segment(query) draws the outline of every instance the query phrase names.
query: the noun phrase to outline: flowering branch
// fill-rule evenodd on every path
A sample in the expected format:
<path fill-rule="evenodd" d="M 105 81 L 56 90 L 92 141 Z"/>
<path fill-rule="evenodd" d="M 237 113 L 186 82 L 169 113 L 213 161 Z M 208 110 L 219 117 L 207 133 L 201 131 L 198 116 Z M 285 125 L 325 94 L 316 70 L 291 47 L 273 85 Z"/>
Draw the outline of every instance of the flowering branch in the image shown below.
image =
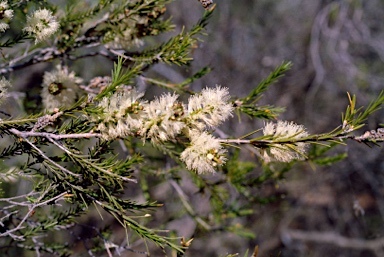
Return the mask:
<path fill-rule="evenodd" d="M 283 62 L 243 98 L 230 97 L 228 88 L 222 86 L 206 87 L 200 92 L 194 92 L 191 83 L 212 70 L 206 66 L 190 77 L 178 84 L 149 77 L 147 70 L 157 63 L 182 66 L 190 64 L 193 59 L 190 53 L 196 48 L 215 7 L 211 0 L 198 0 L 206 10 L 199 21 L 190 29 L 181 29 L 161 43 L 146 44 L 145 39 L 173 29 L 170 19 L 162 19 L 169 0 L 98 1 L 91 7 L 77 8 L 77 1 L 67 1 L 66 8 L 59 8 L 48 2 L 36 3 L 29 1 L 0 1 L 0 34 L 10 32 L 6 41 L 0 44 L 4 61 L 0 66 L 0 74 L 8 74 L 41 62 L 55 62 L 52 69 L 44 72 L 38 100 L 35 109 L 22 106 L 23 118 L 15 118 L 13 113 L 0 120 L 0 133 L 5 143 L 0 150 L 0 159 L 13 158 L 0 164 L 0 182 L 13 183 L 9 178 L 19 177 L 26 179 L 30 193 L 22 192 L 20 196 L 0 198 L 0 202 L 6 206 L 0 208 L 0 239 L 10 237 L 9 249 L 15 240 L 26 241 L 13 247 L 32 249 L 39 255 L 41 251 L 53 252 L 60 247 L 48 247 L 38 239 L 47 231 L 66 229 L 75 223 L 77 217 L 90 211 L 90 206 L 103 209 L 117 220 L 124 229 L 135 231 L 139 238 L 148 239 L 161 248 L 168 246 L 181 256 L 192 241 L 181 240 L 181 245 L 165 235 L 156 233 L 138 218 L 151 216 L 149 212 L 164 205 L 150 201 L 153 185 L 160 185 L 157 179 L 169 184 L 175 191 L 182 206 L 198 225 L 208 231 L 221 230 L 243 232 L 236 226 L 224 224 L 226 219 L 254 213 L 252 209 L 239 204 L 239 195 L 253 202 L 259 199 L 248 188 L 259 186 L 268 179 L 281 177 L 295 160 L 304 160 L 315 155 L 308 151 L 311 144 L 330 146 L 352 140 L 368 144 L 384 142 L 384 129 L 380 128 L 357 136 L 351 134 L 363 126 L 368 117 L 384 103 L 383 92 L 366 108 L 356 108 L 356 97 L 348 95 L 349 105 L 342 117 L 341 125 L 329 133 L 311 135 L 304 126 L 291 122 L 278 120 L 278 115 L 284 108 L 258 104 L 264 92 L 290 69 L 291 63 Z M 87 81 L 80 76 L 87 72 L 77 74 L 70 67 L 77 59 L 102 55 L 104 60 L 117 60 L 111 76 L 98 76 Z M 264 127 L 237 139 L 231 139 L 219 128 L 235 113 L 265 120 Z M 190 179 L 201 194 L 208 194 L 213 215 L 199 216 L 181 183 L 180 170 L 189 170 Z M 245 145 L 263 159 L 263 174 L 247 177 L 256 165 L 241 162 L 236 151 L 227 151 L 230 146 Z M 111 249 L 132 249 L 116 245 L 106 236 L 94 228 L 102 242 L 87 249 L 90 255 L 101 246 L 103 252 L 112 257 Z M 138 83 L 160 86 L 170 91 L 148 98 Z M 147 157 L 158 148 L 173 159 L 172 163 L 166 159 L 166 170 L 153 158 Z M 4 103 L 12 86 L 11 80 L 0 78 L 0 104 Z M 285 171 L 279 172 L 267 170 L 271 161 L 286 162 Z M 16 13 L 25 23 L 22 29 L 13 28 L 13 20 Z M 142 199 L 141 192 L 146 196 L 147 202 L 136 202 L 131 199 Z M 38 211 L 48 204 L 53 208 L 49 211 Z M 28 208 L 20 219 L 20 208 Z M 61 255 L 68 255 L 65 249 L 57 252 Z M 30 46 L 20 43 L 32 39 Z M 145 212 L 135 217 L 131 212 Z M 65 200 L 58 209 L 58 200 Z M 23 7 L 23 11 L 16 11 L 16 7 Z M 216 176 L 206 176 L 215 172 Z"/>
<path fill-rule="evenodd" d="M 30 141 L 25 137 L 21 135 L 22 133 L 15 129 L 11 129 L 10 131 L 17 135 L 18 135 L 21 137 L 34 149 L 46 160 L 54 166 L 59 169 L 70 175 L 77 177 L 78 177 L 82 176 L 80 174 L 76 174 L 70 171 L 62 166 L 58 164 L 50 158 L 43 153 L 45 152 L 42 151 L 37 147 Z"/>
<path fill-rule="evenodd" d="M 22 131 L 20 131 L 16 130 L 18 129 L 10 129 L 10 131 L 16 135 L 24 138 L 29 137 L 44 137 L 48 139 L 60 140 L 63 139 L 79 139 L 86 138 L 86 139 L 94 137 L 101 137 L 101 134 L 95 133 L 90 133 L 70 134 L 56 134 L 45 132 Z"/>
<path fill-rule="evenodd" d="M 340 142 L 346 139 L 350 139 L 359 142 L 365 143 L 376 142 L 380 142 L 384 141 L 384 128 L 379 128 L 376 130 L 366 131 L 365 133 L 359 136 L 353 135 L 330 135 L 326 134 L 322 135 L 315 135 L 299 139 L 281 141 L 279 140 L 269 140 L 247 139 L 219 139 L 220 143 L 229 144 L 235 144 L 239 145 L 246 144 L 261 147 L 271 144 L 277 143 L 282 144 L 290 144 L 298 142 L 309 143 L 327 142 L 332 141 L 338 141 Z"/>

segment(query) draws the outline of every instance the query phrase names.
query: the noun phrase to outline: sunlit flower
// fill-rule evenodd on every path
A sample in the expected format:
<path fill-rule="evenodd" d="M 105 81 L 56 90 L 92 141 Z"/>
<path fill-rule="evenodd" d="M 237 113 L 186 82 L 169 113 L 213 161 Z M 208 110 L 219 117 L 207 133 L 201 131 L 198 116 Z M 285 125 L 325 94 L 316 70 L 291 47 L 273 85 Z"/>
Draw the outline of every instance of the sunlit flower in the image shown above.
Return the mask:
<path fill-rule="evenodd" d="M 269 162 L 273 160 L 284 162 L 289 162 L 293 160 L 301 160 L 305 159 L 305 155 L 308 144 L 303 142 L 294 142 L 309 135 L 305 130 L 305 129 L 302 125 L 298 125 L 292 122 L 284 121 L 279 121 L 276 123 L 268 122 L 263 129 L 263 133 L 265 137 L 273 142 L 266 148 L 261 149 L 261 155 L 265 162 Z"/>
<path fill-rule="evenodd" d="M 98 117 L 96 121 L 100 122 L 97 128 L 100 132 L 105 140 L 109 140 L 121 138 L 138 133 L 142 126 L 143 104 L 145 103 L 139 99 L 144 95 L 134 90 L 119 92 L 114 93 L 111 97 L 104 97 L 98 105 L 103 110 L 103 114 Z"/>
<path fill-rule="evenodd" d="M 37 43 L 46 39 L 55 33 L 58 29 L 60 25 L 59 24 L 56 20 L 55 16 L 53 16 L 51 11 L 46 9 L 39 9 L 32 14 L 32 16 L 27 16 L 27 26 L 23 29 L 31 35 L 35 37 L 35 43 Z"/>
<path fill-rule="evenodd" d="M 219 87 L 212 89 L 206 89 L 199 95 L 189 99 L 189 110 L 178 99 L 179 95 L 167 93 L 149 102 L 144 102 L 139 99 L 144 95 L 133 90 L 118 92 L 109 97 L 105 97 L 96 105 L 102 109 L 102 113 L 92 118 L 97 125 L 97 129 L 102 135 L 103 139 L 110 140 L 132 136 L 141 137 L 143 141 L 149 140 L 156 145 L 163 144 L 168 141 L 175 142 L 178 136 L 181 138 L 189 138 L 190 144 L 181 154 L 181 160 L 184 161 L 188 169 L 193 170 L 199 173 L 214 172 L 216 167 L 222 165 L 226 160 L 224 155 L 225 151 L 222 147 L 219 140 L 203 130 L 207 126 L 214 126 L 219 124 L 231 115 L 232 108 L 231 104 L 227 103 L 229 97 L 227 89 Z"/>
<path fill-rule="evenodd" d="M 9 27 L 9 25 L 8 24 L 4 22 L 0 22 L 0 32 L 5 32 L 5 29 L 6 31 Z"/>
<path fill-rule="evenodd" d="M 82 78 L 76 77 L 74 72 L 69 72 L 67 67 L 63 67 L 58 65 L 54 71 L 50 72 L 45 72 L 43 80 L 42 88 L 43 86 L 41 97 L 42 95 L 43 103 L 44 107 L 48 110 L 64 106 L 64 107 L 68 107 L 73 104 L 78 100 L 79 94 L 79 85 L 82 81 Z"/>
<path fill-rule="evenodd" d="M 8 80 L 3 77 L 2 77 L 0 81 L 0 105 L 7 96 L 7 92 L 8 88 L 11 88 L 11 84 Z"/>
<path fill-rule="evenodd" d="M 201 93 L 191 96 L 189 100 L 187 109 L 191 124 L 199 129 L 203 129 L 207 126 L 212 127 L 220 125 L 224 121 L 230 116 L 232 115 L 233 108 L 232 104 L 228 102 L 230 98 L 230 96 L 227 88 L 223 88 L 219 86 L 215 88 L 208 88 L 204 89 Z"/>
<path fill-rule="evenodd" d="M 13 10 L 9 9 L 9 5 L 8 5 L 7 1 L 1 1 L 0 4 L 0 32 L 5 32 L 5 30 L 9 28 L 8 21 L 12 19 L 13 17 Z"/>
<path fill-rule="evenodd" d="M 145 121 L 142 129 L 140 133 L 144 139 L 146 138 L 150 139 L 154 143 L 158 143 L 169 140 L 173 140 L 181 131 L 185 126 L 185 124 L 182 120 L 184 113 L 184 107 L 181 103 L 177 101 L 178 95 L 174 94 L 165 94 L 159 98 L 154 100 L 147 104 L 144 108 L 145 115 L 144 117 Z"/>
<path fill-rule="evenodd" d="M 226 160 L 225 154 L 226 150 L 222 147 L 218 139 L 214 137 L 206 132 L 195 131 L 190 133 L 190 146 L 188 147 L 181 153 L 180 158 L 186 165 L 186 167 L 190 170 L 196 171 L 199 174 L 211 172 L 211 173 L 215 172 L 215 168 L 224 164 Z"/>

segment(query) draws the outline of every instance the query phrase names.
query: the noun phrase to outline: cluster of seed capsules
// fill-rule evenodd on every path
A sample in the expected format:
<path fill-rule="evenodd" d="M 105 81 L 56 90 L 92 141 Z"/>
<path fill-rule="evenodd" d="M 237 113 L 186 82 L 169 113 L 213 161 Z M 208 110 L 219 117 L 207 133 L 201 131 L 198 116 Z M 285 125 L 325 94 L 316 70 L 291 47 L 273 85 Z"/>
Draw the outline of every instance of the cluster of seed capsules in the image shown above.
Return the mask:
<path fill-rule="evenodd" d="M 360 140 L 371 140 L 380 141 L 384 141 L 384 128 L 379 128 L 376 130 L 366 131 L 363 135 L 355 139 Z"/>
<path fill-rule="evenodd" d="M 213 4 L 213 0 L 198 0 L 202 5 L 202 6 L 206 9 L 211 5 Z"/>

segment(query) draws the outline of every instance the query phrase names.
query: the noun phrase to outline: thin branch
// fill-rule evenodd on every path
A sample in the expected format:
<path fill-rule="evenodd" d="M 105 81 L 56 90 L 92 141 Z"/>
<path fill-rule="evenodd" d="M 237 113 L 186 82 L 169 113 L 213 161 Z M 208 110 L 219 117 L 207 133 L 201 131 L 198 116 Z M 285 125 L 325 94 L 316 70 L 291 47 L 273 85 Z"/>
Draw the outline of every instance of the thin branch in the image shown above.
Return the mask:
<path fill-rule="evenodd" d="M 189 214 L 190 216 L 194 218 L 197 223 L 198 223 L 207 230 L 207 231 L 212 230 L 211 226 L 208 224 L 196 214 L 189 202 L 185 194 L 181 188 L 174 180 L 171 180 L 169 181 L 171 185 L 176 191 L 179 196 L 180 199 L 186 210 Z"/>
<path fill-rule="evenodd" d="M 10 61 L 7 65 L 2 65 L 0 71 L 0 75 L 9 73 L 13 71 L 22 69 L 35 64 L 43 62 L 48 62 L 54 59 L 59 58 L 65 56 L 69 59 L 74 60 L 90 56 L 101 55 L 110 58 L 105 52 L 94 52 L 91 54 L 87 54 L 80 56 L 70 56 L 69 53 L 75 50 L 84 46 L 84 42 L 85 43 L 89 44 L 85 47 L 93 46 L 91 47 L 97 46 L 98 42 L 98 38 L 88 37 L 82 37 L 76 39 L 76 45 L 64 52 L 61 51 L 56 48 L 52 47 L 36 50 Z M 23 62 L 18 64 L 13 64 L 32 55 L 33 57 Z"/>
<path fill-rule="evenodd" d="M 329 244 L 334 245 L 338 247 L 362 250 L 367 249 L 372 251 L 376 251 L 383 248 L 384 244 L 384 238 L 380 238 L 368 240 L 355 238 L 348 238 L 334 232 L 322 232 L 308 231 L 294 230 L 288 229 L 282 232 L 282 236 L 287 239 L 318 243 L 325 244 Z"/>
<path fill-rule="evenodd" d="M 54 166 L 59 169 L 73 176 L 77 177 L 81 177 L 81 175 L 80 174 L 76 174 L 63 167 L 52 160 L 47 156 L 37 147 L 31 142 L 28 140 L 26 136 L 23 136 L 22 132 L 21 132 L 16 129 L 13 128 L 9 130 L 11 132 L 18 136 L 22 137 L 31 147 L 37 151 L 40 155 Z"/>
<path fill-rule="evenodd" d="M 24 68 L 28 66 L 42 62 L 47 62 L 52 60 L 63 55 L 64 54 L 57 49 L 55 48 L 44 48 L 46 49 L 41 49 L 38 54 L 34 55 L 33 58 L 29 59 L 29 60 L 19 64 L 11 65 L 11 64 L 4 68 L 0 69 L 0 75 L 9 73 L 10 72 Z"/>
<path fill-rule="evenodd" d="M 34 195 L 34 194 L 38 194 L 38 192 L 34 192 L 32 191 L 27 194 L 25 194 L 17 196 L 6 198 L 0 198 L 0 201 L 7 201 L 7 202 L 11 201 L 15 199 L 23 198 Z"/>
<path fill-rule="evenodd" d="M 50 190 L 52 187 L 50 186 L 43 192 L 42 193 L 35 203 L 31 204 L 27 213 L 24 217 L 16 227 L 7 231 L 3 233 L 0 233 L 0 237 L 8 236 L 12 236 L 15 240 L 23 240 L 23 236 L 17 236 L 13 235 L 13 232 L 15 232 L 25 227 L 22 226 L 31 215 L 34 211 L 35 208 L 45 205 L 53 201 L 55 201 L 59 199 L 64 197 L 67 193 L 68 192 L 64 192 L 58 195 L 43 202 L 40 202 Z"/>
<path fill-rule="evenodd" d="M 82 159 L 82 161 L 91 166 L 92 166 L 98 170 L 111 176 L 116 177 L 120 179 L 125 181 L 137 183 L 137 180 L 124 177 L 113 173 L 108 170 L 101 168 L 95 165 L 91 162 L 86 159 Z M 60 144 L 52 139 L 50 138 L 48 138 L 50 142 L 51 142 L 59 148 L 65 152 L 69 155 L 77 159 L 79 156 L 73 153 L 67 149 L 64 145 Z"/>
<path fill-rule="evenodd" d="M 351 135 L 343 135 L 346 133 L 342 133 L 337 135 L 326 135 L 328 134 L 320 135 L 316 135 L 308 137 L 287 139 L 284 139 L 284 141 L 276 140 L 260 140 L 248 139 L 250 140 L 244 139 L 219 139 L 220 143 L 227 144 L 236 144 L 238 145 L 247 144 L 256 146 L 274 144 L 290 144 L 302 142 L 303 143 L 314 143 L 334 141 L 341 141 L 349 139 L 354 140 L 361 143 L 361 142 L 365 143 L 374 142 L 384 142 L 384 130 L 378 128 L 378 131 L 368 131 L 363 134 L 359 136 Z"/>
<path fill-rule="evenodd" d="M 95 133 L 90 133 L 70 134 L 55 134 L 46 132 L 22 131 L 17 130 L 13 128 L 9 130 L 16 135 L 17 135 L 24 138 L 29 137 L 44 137 L 48 139 L 52 139 L 57 140 L 66 139 L 73 138 L 71 139 L 77 138 L 75 139 L 84 138 L 101 137 L 101 134 Z"/>

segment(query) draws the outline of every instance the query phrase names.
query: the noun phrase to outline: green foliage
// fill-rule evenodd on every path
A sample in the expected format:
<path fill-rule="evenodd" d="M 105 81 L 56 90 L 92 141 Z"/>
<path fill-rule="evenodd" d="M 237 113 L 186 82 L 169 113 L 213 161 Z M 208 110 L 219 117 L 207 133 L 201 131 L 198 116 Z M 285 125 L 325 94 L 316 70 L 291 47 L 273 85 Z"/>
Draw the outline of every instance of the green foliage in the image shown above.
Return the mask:
<path fill-rule="evenodd" d="M 162 63 L 171 64 L 175 64 L 179 66 L 188 64 L 194 59 L 190 55 L 191 51 L 198 40 L 197 36 L 203 33 L 208 20 L 212 16 L 213 8 L 204 12 L 203 16 L 197 23 L 193 28 L 186 32 L 184 28 L 181 32 L 171 38 L 166 42 L 162 44 L 158 47 L 143 52 L 138 55 L 134 55 L 128 60 L 150 64 L 161 62 Z"/>
<path fill-rule="evenodd" d="M 277 82 L 279 78 L 280 78 L 292 67 L 292 63 L 290 62 L 283 62 L 282 64 L 276 67 L 274 71 L 270 73 L 268 77 L 264 80 L 263 80 L 249 93 L 247 97 L 240 99 L 243 103 L 247 104 L 248 103 L 253 103 L 257 102 L 260 98 L 262 93 L 272 84 Z"/>
<path fill-rule="evenodd" d="M 338 153 L 331 156 L 327 155 L 330 150 L 334 148 L 334 147 L 339 144 L 335 143 L 331 143 L 330 145 L 326 146 L 319 145 L 315 144 L 310 150 L 309 155 L 308 153 L 308 158 L 313 164 L 320 165 L 331 165 L 348 157 L 347 153 Z"/>
<path fill-rule="evenodd" d="M 378 95 L 376 99 L 372 100 L 365 110 L 361 107 L 357 109 L 356 108 L 356 96 L 354 95 L 351 97 L 348 93 L 349 103 L 350 103 L 347 108 L 345 112 L 342 115 L 343 128 L 347 127 L 349 129 L 356 130 L 364 126 L 364 123 L 371 114 L 379 110 L 383 104 L 384 102 L 384 91 L 381 91 L 379 95 Z"/>
<path fill-rule="evenodd" d="M 123 72 L 122 68 L 123 68 L 124 59 L 120 57 L 118 59 L 118 63 L 114 65 L 114 69 L 112 73 L 112 83 L 108 86 L 94 98 L 97 100 L 101 99 L 101 98 L 109 95 L 110 96 L 116 91 L 119 86 L 131 84 L 134 77 L 140 74 L 143 67 L 143 65 L 140 65 L 133 67 L 126 72 Z"/>
<path fill-rule="evenodd" d="M 271 120 L 272 119 L 276 119 L 279 114 L 285 110 L 281 107 L 275 107 L 271 105 L 263 106 L 257 106 L 256 103 L 262 98 L 262 93 L 266 91 L 268 87 L 277 82 L 279 78 L 283 77 L 286 72 L 292 67 L 292 63 L 288 62 L 283 62 L 282 64 L 276 67 L 274 71 L 272 71 L 266 79 L 261 81 L 246 97 L 235 100 L 234 104 L 238 111 L 246 114 L 251 117 L 255 118 Z"/>

